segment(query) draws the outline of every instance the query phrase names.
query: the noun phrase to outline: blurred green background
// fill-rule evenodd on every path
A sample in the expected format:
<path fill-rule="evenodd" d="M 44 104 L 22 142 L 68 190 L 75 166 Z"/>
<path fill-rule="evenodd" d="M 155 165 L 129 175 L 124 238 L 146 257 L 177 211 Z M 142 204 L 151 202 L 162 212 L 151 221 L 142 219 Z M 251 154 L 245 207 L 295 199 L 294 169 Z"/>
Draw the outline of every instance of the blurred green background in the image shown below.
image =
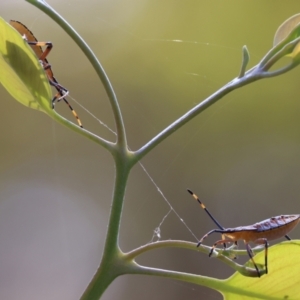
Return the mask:
<path fill-rule="evenodd" d="M 117 94 L 123 114 L 130 148 L 137 149 L 192 107 L 203 100 L 237 75 L 240 67 L 242 46 L 246 44 L 251 54 L 250 68 L 272 47 L 273 36 L 279 25 L 289 17 L 299 12 L 299 1 L 260 0 L 200 1 L 91 0 L 83 1 L 76 0 L 68 1 L 48 0 L 50 4 L 78 31 L 89 44 L 104 66 Z M 97 269 L 102 251 L 108 219 L 114 174 L 113 162 L 108 153 L 96 145 L 55 123 L 45 115 L 21 106 L 0 86 L 1 102 L 0 203 L 0 299 L 78 299 Z M 189 188 L 198 194 L 222 225 L 229 227 L 252 224 L 275 215 L 299 213 L 300 139 L 299 68 L 281 77 L 260 81 L 233 92 L 174 134 L 143 159 L 142 163 L 178 214 L 198 238 L 215 226 L 185 190 Z M 49 18 L 30 4 L 20 0 L 1 0 L 1 16 L 7 20 L 14 19 L 22 22 L 42 41 L 52 41 L 55 45 L 49 57 L 55 76 L 62 85 L 69 89 L 72 96 L 113 130 L 114 124 L 109 103 L 102 86 L 86 58 L 67 35 Z M 131 174 L 127 191 L 120 239 L 121 249 L 127 251 L 151 241 L 153 233 L 171 209 L 140 167 L 136 166 Z M 135 276 L 124 276 L 117 279 L 101 299 L 223 299 L 218 293 L 201 287 L 159 278 Z M 177 249 L 166 249 L 152 252 L 139 258 L 138 262 L 151 266 L 223 278 L 230 276 L 233 270 L 217 261 L 197 252 Z M 160 227 L 162 239 L 196 240 L 172 210 Z M 72 101 L 85 127 L 107 139 L 114 140 L 115 136 Z M 56 105 L 56 111 L 75 121 L 67 106 L 62 103 Z M 290 236 L 294 238 L 300 237 L 300 229 L 296 229 Z M 209 245 L 220 237 L 216 235 L 206 240 Z"/>

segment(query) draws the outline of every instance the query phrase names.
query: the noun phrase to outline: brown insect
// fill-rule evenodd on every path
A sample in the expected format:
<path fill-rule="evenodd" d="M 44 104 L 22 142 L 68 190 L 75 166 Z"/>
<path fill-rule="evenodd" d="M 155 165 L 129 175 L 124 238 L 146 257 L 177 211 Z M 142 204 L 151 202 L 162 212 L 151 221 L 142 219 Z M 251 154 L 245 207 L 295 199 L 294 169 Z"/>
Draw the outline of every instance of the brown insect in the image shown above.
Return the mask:
<path fill-rule="evenodd" d="M 11 20 L 10 25 L 14 27 L 18 31 L 31 47 L 35 53 L 39 60 L 47 75 L 50 85 L 56 87 L 57 93 L 52 100 L 52 107 L 54 110 L 55 101 L 59 102 L 62 99 L 68 106 L 72 112 L 77 121 L 78 125 L 83 128 L 82 124 L 77 114 L 69 103 L 65 97 L 69 94 L 68 90 L 58 83 L 53 74 L 51 67 L 46 58 L 50 52 L 53 46 L 52 42 L 39 42 L 35 37 L 31 31 L 23 24 L 19 21 Z M 47 48 L 43 51 L 42 47 L 46 47 Z"/>
<path fill-rule="evenodd" d="M 188 192 L 198 201 L 200 205 L 206 212 L 217 226 L 220 229 L 214 229 L 210 231 L 201 238 L 197 245 L 198 248 L 203 242 L 203 240 L 213 233 L 221 233 L 222 239 L 214 243 L 209 254 L 210 257 L 218 244 L 223 244 L 226 249 L 226 243 L 233 243 L 237 244 L 237 240 L 243 240 L 246 246 L 247 251 L 250 258 L 256 270 L 259 278 L 261 276 L 258 268 L 253 258 L 254 254 L 248 242 L 252 242 L 256 244 L 264 244 L 265 248 L 265 267 L 266 275 L 268 272 L 268 240 L 275 240 L 279 238 L 284 237 L 289 240 L 291 240 L 287 233 L 291 231 L 298 223 L 300 219 L 300 215 L 283 215 L 270 218 L 252 225 L 246 226 L 242 226 L 234 228 L 224 228 L 210 213 L 205 206 L 200 200 L 192 191 L 188 189 Z"/>

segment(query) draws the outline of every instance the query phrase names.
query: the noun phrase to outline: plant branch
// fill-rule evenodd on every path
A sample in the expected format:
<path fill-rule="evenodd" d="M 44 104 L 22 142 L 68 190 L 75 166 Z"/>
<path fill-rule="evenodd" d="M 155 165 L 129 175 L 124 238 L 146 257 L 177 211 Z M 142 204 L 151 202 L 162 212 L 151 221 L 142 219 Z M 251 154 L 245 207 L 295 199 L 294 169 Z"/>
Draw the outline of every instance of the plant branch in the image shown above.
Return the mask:
<path fill-rule="evenodd" d="M 199 246 L 201 247 L 196 247 L 196 243 L 189 242 L 185 241 L 175 240 L 167 240 L 148 244 L 140 247 L 129 252 L 124 254 L 127 260 L 134 260 L 138 256 L 142 254 L 155 249 L 171 247 L 174 248 L 183 248 L 195 251 L 199 251 L 208 255 L 210 253 L 211 247 L 203 245 Z M 221 261 L 240 273 L 245 276 L 252 277 L 257 277 L 257 272 L 256 270 L 237 263 L 226 256 L 221 254 L 225 251 L 235 255 L 248 255 L 247 250 L 239 250 L 235 249 L 225 250 L 219 249 L 214 251 L 214 255 L 211 257 L 214 257 Z M 254 253 L 260 252 L 264 248 L 258 247 L 253 249 Z M 264 273 L 264 269 L 260 271 L 262 275 Z"/>
<path fill-rule="evenodd" d="M 107 94 L 113 111 L 117 132 L 117 143 L 125 149 L 127 149 L 127 143 L 125 129 L 121 112 L 115 93 L 106 73 L 103 68 L 99 61 L 91 49 L 81 37 L 63 17 L 58 14 L 55 10 L 42 0 L 25 0 L 35 6 L 41 10 L 50 17 L 64 29 L 66 33 L 70 36 L 83 52 L 88 59 L 92 65 L 105 88 Z"/>
<path fill-rule="evenodd" d="M 223 285 L 221 280 L 204 276 L 193 274 L 168 270 L 159 269 L 157 268 L 153 268 L 142 266 L 136 263 L 136 266 L 130 270 L 130 274 L 150 275 L 153 276 L 165 277 L 165 278 L 178 280 L 204 286 L 209 287 L 216 290 L 219 290 L 222 286 Z M 224 288 L 226 288 L 226 285 L 224 285 Z"/>
<path fill-rule="evenodd" d="M 299 64 L 299 59 L 294 58 L 291 64 L 278 70 L 271 72 L 267 72 L 279 59 L 291 53 L 300 40 L 300 36 L 285 44 L 283 43 L 272 48 L 258 64 L 246 72 L 245 69 L 249 59 L 249 54 L 247 48 L 243 46 L 243 58 L 241 70 L 239 76 L 231 81 L 216 92 L 190 110 L 158 134 L 151 140 L 134 153 L 136 162 L 138 161 L 165 139 L 199 114 L 221 99 L 230 92 L 260 79 L 277 76 L 289 71 Z"/>
<path fill-rule="evenodd" d="M 115 151 L 116 146 L 115 144 L 100 137 L 96 135 L 91 132 L 79 127 L 79 126 L 71 122 L 63 117 L 54 110 L 53 109 L 47 114 L 56 121 L 72 130 L 81 135 L 104 147 L 105 149 L 109 150 L 109 152 L 113 154 Z"/>
<path fill-rule="evenodd" d="M 187 249 L 195 251 L 199 251 L 203 253 L 208 254 L 210 253 L 211 247 L 203 245 L 202 244 L 198 247 L 196 247 L 197 243 L 185 241 L 177 240 L 163 240 L 165 241 L 160 241 L 147 244 L 126 253 L 125 254 L 128 260 L 129 259 L 133 259 L 142 254 L 152 250 L 155 249 L 171 247 L 174 248 L 178 248 Z M 239 256 L 244 255 L 248 255 L 248 254 L 247 250 L 236 249 L 232 248 L 233 249 L 224 249 L 226 250 L 221 249 L 217 249 L 220 253 L 227 252 L 231 251 L 230 252 L 234 254 Z M 252 248 L 254 254 L 260 252 L 265 249 L 264 248 L 263 246 L 258 246 L 254 248 Z"/>
<path fill-rule="evenodd" d="M 229 285 L 225 280 L 223 280 L 212 278 L 206 276 L 202 276 L 180 272 L 165 270 L 160 269 L 156 268 L 151 268 L 143 266 L 136 264 L 135 268 L 131 268 L 130 273 L 132 274 L 149 275 L 163 277 L 170 279 L 173 279 L 191 283 L 208 287 L 217 290 L 221 292 L 227 292 L 240 295 L 245 295 L 256 298 L 257 293 L 249 291 L 245 291 L 245 290 L 238 287 Z"/>
<path fill-rule="evenodd" d="M 200 103 L 170 125 L 157 135 L 151 140 L 138 150 L 135 152 L 135 156 L 136 161 L 140 160 L 143 157 L 154 148 L 169 136 L 206 109 L 216 102 L 221 99 L 230 92 L 245 85 L 257 80 L 261 77 L 259 73 L 254 72 L 250 74 L 250 75 L 246 73 L 244 77 L 240 78 L 236 78 L 227 84 L 219 90 Z M 255 71 L 255 68 L 252 69 Z"/>
<path fill-rule="evenodd" d="M 300 62 L 294 61 L 291 62 L 286 66 L 280 69 L 270 72 L 265 72 L 264 75 L 265 78 L 269 78 L 281 75 L 293 69 L 298 66 L 298 65 Z"/>
<path fill-rule="evenodd" d="M 260 69 L 262 69 L 265 71 L 269 70 L 279 59 L 290 54 L 294 49 L 299 42 L 300 41 L 300 37 L 286 44 L 277 52 L 271 57 L 270 58 L 268 53 L 264 59 L 263 58 L 259 64 Z M 269 57 L 269 59 L 267 60 L 266 61 L 266 57 Z M 272 53 L 272 48 L 271 50 L 269 53 Z"/>

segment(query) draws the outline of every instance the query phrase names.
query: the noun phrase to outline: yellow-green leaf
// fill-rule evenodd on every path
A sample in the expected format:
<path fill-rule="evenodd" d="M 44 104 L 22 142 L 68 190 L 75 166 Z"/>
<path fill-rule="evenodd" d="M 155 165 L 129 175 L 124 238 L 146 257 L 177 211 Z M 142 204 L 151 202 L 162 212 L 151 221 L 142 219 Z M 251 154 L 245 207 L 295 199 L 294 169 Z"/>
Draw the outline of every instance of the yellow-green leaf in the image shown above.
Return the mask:
<path fill-rule="evenodd" d="M 13 97 L 25 106 L 39 110 L 48 113 L 48 114 L 52 112 L 51 103 L 52 94 L 50 85 L 45 72 L 31 48 L 18 32 L 1 18 L 0 19 L 0 81 L 2 84 Z"/>
<path fill-rule="evenodd" d="M 288 19 L 283 23 L 280 25 L 276 32 L 274 37 L 273 46 L 276 46 L 290 35 L 289 39 L 290 41 L 295 39 L 299 37 L 300 35 L 300 14 L 296 14 Z M 295 48 L 294 48 L 292 53 L 288 56 L 294 57 L 299 53 L 300 49 L 300 45 L 299 42 Z"/>
<path fill-rule="evenodd" d="M 259 278 L 246 277 L 238 273 L 236 273 L 225 281 L 226 291 L 222 290 L 225 300 L 242 300 L 265 299 L 278 299 L 296 300 L 300 299 L 300 240 L 296 241 L 289 241 L 278 244 L 269 248 L 268 261 L 269 273 Z M 259 264 L 264 264 L 264 250 L 255 256 L 255 262 Z M 252 266 L 250 262 L 247 263 Z"/>

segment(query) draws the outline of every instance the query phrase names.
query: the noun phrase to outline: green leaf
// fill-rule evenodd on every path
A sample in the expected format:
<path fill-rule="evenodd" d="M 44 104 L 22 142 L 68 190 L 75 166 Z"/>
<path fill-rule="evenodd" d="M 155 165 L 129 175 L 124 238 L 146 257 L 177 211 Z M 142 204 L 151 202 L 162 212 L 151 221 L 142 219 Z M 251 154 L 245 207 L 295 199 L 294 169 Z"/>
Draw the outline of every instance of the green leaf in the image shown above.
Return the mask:
<path fill-rule="evenodd" d="M 290 41 L 294 40 L 300 36 L 300 14 L 296 14 L 288 19 L 283 23 L 280 25 L 275 34 L 273 44 L 275 46 L 284 41 L 287 37 L 289 42 Z M 299 53 L 300 49 L 300 44 L 298 43 L 296 47 L 293 50 L 288 56 L 294 57 Z"/>
<path fill-rule="evenodd" d="M 224 299 L 229 300 L 242 300 L 265 299 L 286 299 L 291 300 L 300 298 L 300 279 L 299 275 L 300 265 L 300 240 L 283 242 L 269 248 L 268 255 L 268 265 L 269 273 L 259 278 L 246 277 L 237 272 L 232 276 L 223 282 L 227 284 L 226 291 L 223 290 Z M 264 265 L 264 250 L 254 257 L 256 263 L 259 264 Z M 253 267 L 252 263 L 250 261 L 246 264 Z"/>
<path fill-rule="evenodd" d="M 52 96 L 51 89 L 49 82 L 44 70 L 39 62 L 37 57 L 31 48 L 18 32 L 1 18 L 0 19 L 0 71 L 0 82 L 15 99 L 24 105 L 28 107 L 42 111 L 48 114 L 52 114 L 51 100 Z"/>

